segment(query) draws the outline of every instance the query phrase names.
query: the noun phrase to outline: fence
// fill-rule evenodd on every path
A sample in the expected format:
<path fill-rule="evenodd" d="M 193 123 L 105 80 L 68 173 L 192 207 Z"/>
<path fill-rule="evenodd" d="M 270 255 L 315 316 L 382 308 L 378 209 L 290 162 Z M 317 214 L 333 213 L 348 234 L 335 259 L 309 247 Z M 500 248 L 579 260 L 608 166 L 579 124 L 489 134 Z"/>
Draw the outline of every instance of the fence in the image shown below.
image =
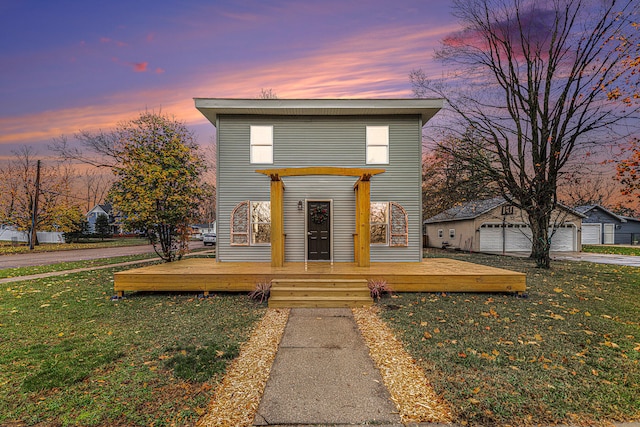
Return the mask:
<path fill-rule="evenodd" d="M 9 241 L 13 243 L 28 243 L 28 234 L 27 232 L 12 230 L 5 229 L 0 231 L 0 241 Z M 38 243 L 65 243 L 63 233 L 59 232 L 37 232 Z"/>

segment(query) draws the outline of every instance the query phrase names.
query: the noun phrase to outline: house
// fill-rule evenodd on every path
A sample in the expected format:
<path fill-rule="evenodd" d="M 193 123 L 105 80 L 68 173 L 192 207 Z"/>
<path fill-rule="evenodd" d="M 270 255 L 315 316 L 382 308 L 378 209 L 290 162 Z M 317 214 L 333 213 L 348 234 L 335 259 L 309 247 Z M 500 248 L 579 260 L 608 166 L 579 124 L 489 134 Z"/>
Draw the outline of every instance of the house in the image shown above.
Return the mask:
<path fill-rule="evenodd" d="M 217 154 L 216 260 L 192 258 L 163 265 L 154 265 L 114 273 L 114 290 L 119 298 L 127 291 L 198 291 L 206 295 L 210 292 L 250 292 L 266 283 L 270 286 L 269 307 L 356 307 L 373 304 L 368 285 L 371 280 L 383 281 L 396 292 L 525 292 L 526 274 L 449 259 L 422 259 L 422 193 L 421 189 L 422 127 L 442 108 L 442 99 L 340 99 L 308 100 L 196 98 L 195 106 L 216 128 Z"/>
<path fill-rule="evenodd" d="M 483 252 L 506 252 L 531 251 L 531 233 L 526 213 L 511 205 L 502 196 L 486 200 L 472 201 L 445 211 L 425 221 L 425 229 L 426 239 L 429 247 L 450 247 L 468 251 Z M 581 251 L 580 229 L 583 215 L 563 206 L 559 206 L 552 214 L 552 221 L 557 224 L 551 238 L 551 251 Z"/>
<path fill-rule="evenodd" d="M 599 205 L 585 205 L 574 208 L 586 217 L 582 220 L 582 244 L 631 244 L 636 245 L 640 243 L 640 220 L 629 217 L 618 215 Z"/>
<path fill-rule="evenodd" d="M 272 266 L 282 266 L 284 262 L 350 262 L 364 267 L 371 262 L 420 262 L 422 258 L 421 229 L 421 168 L 422 128 L 443 106 L 441 99 L 238 99 L 196 98 L 196 107 L 216 128 L 217 152 L 217 261 L 222 262 L 271 262 Z"/>
<path fill-rule="evenodd" d="M 112 235 L 113 234 L 122 234 L 123 230 L 121 225 L 117 223 L 113 210 L 111 203 L 105 203 L 103 204 L 98 204 L 88 212 L 87 211 L 86 217 L 88 224 L 88 232 L 92 234 L 96 232 L 96 222 L 99 216 L 103 215 L 108 217 Z"/>

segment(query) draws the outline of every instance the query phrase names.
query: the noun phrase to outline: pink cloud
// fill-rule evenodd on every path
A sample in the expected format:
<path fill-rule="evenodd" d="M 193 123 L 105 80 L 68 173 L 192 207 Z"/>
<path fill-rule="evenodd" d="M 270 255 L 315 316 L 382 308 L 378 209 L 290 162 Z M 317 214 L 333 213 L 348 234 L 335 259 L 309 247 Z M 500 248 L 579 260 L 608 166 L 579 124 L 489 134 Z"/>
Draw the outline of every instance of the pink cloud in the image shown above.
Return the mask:
<path fill-rule="evenodd" d="M 135 72 L 147 72 L 148 62 L 144 62 L 130 64 L 132 65 Z"/>
<path fill-rule="evenodd" d="M 159 67 L 155 69 L 155 73 L 158 74 L 162 74 L 166 71 L 165 70 Z"/>

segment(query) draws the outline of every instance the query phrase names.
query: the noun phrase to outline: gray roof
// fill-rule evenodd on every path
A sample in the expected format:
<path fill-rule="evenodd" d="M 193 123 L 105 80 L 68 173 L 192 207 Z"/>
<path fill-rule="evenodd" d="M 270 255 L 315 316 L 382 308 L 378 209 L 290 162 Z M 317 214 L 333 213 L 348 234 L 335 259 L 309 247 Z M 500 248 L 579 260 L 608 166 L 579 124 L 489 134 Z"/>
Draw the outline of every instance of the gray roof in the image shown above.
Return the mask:
<path fill-rule="evenodd" d="M 304 99 L 239 99 L 217 98 L 194 98 L 196 108 L 213 124 L 216 125 L 217 116 L 225 114 L 248 115 L 278 115 L 293 116 L 316 115 L 334 116 L 355 115 L 420 115 L 423 125 L 435 115 L 443 106 L 443 99 Z"/>
<path fill-rule="evenodd" d="M 436 223 L 441 222 L 454 221 L 474 219 L 504 204 L 508 203 L 503 197 L 499 196 L 491 199 L 471 201 L 456 207 L 451 208 L 432 217 L 424 221 L 425 224 Z M 580 217 L 587 217 L 581 212 L 577 211 L 577 209 L 572 209 L 562 204 L 558 203 L 558 206 Z"/>
<path fill-rule="evenodd" d="M 471 201 L 459 206 L 456 206 L 438 214 L 424 221 L 426 223 L 435 223 L 440 222 L 473 219 L 503 204 L 507 203 L 503 197 L 496 197 L 491 199 Z"/>
<path fill-rule="evenodd" d="M 629 218 L 618 215 L 614 213 L 600 205 L 596 204 L 591 204 L 587 205 L 584 205 L 574 208 L 574 210 L 588 217 L 588 212 L 595 208 L 597 208 L 622 222 L 626 222 Z"/>

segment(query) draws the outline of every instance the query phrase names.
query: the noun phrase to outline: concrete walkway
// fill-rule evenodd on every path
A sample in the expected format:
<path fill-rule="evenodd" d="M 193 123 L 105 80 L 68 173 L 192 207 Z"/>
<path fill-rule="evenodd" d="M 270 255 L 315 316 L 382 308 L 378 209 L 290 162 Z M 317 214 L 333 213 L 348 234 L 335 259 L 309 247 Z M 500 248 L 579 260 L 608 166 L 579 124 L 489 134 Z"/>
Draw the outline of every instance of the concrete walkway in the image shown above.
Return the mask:
<path fill-rule="evenodd" d="M 402 426 L 396 408 L 382 382 L 380 374 L 370 357 L 366 345 L 362 339 L 350 309 L 299 309 L 292 310 L 254 422 L 256 426 L 291 425 L 358 425 L 369 424 Z"/>

